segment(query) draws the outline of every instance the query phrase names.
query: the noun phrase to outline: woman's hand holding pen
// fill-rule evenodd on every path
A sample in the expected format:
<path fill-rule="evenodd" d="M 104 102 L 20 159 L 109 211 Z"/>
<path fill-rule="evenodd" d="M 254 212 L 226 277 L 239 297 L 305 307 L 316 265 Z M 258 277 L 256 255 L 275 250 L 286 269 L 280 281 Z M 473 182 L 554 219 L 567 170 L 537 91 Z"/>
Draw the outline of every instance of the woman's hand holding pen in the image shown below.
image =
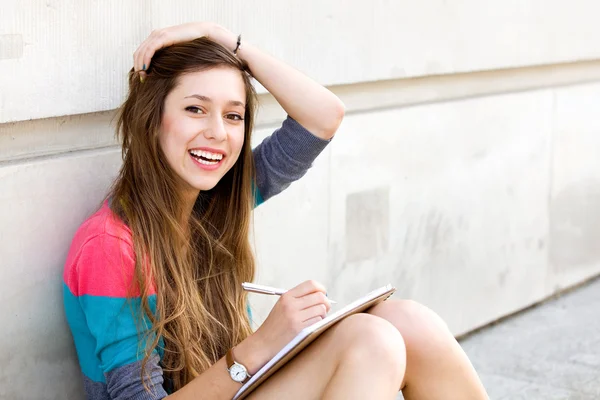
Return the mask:
<path fill-rule="evenodd" d="M 311 280 L 304 282 L 283 294 L 279 299 L 262 325 L 252 336 L 259 340 L 265 353 L 266 361 L 271 358 L 299 333 L 303 329 L 325 318 L 331 306 L 326 294 L 326 288 L 319 283 Z"/>

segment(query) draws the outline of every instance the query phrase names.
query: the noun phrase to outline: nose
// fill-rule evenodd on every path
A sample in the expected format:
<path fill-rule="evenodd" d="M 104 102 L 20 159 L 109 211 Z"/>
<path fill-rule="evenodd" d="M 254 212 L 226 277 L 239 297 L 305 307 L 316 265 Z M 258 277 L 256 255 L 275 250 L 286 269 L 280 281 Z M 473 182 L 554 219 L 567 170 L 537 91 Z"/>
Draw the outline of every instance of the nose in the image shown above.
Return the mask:
<path fill-rule="evenodd" d="M 223 119 L 218 115 L 215 116 L 210 119 L 210 126 L 204 131 L 204 135 L 207 139 L 211 139 L 219 142 L 224 141 L 227 137 L 227 133 L 225 125 Z"/>

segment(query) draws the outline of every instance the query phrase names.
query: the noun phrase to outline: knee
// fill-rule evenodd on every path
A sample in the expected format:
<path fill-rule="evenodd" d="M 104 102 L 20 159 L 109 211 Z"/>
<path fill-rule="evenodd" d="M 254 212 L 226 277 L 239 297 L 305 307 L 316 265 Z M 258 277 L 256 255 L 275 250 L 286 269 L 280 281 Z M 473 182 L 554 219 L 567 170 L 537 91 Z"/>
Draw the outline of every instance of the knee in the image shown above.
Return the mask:
<path fill-rule="evenodd" d="M 350 316 L 343 321 L 344 326 L 342 327 L 347 338 L 345 353 L 348 360 L 352 362 L 367 363 L 381 367 L 387 371 L 392 372 L 398 377 L 403 377 L 406 366 L 406 350 L 404 340 L 400 332 L 391 324 L 387 321 L 381 318 L 371 315 L 362 313 Z"/>
<path fill-rule="evenodd" d="M 404 338 L 407 347 L 419 346 L 419 348 L 426 348 L 437 351 L 441 351 L 449 344 L 455 341 L 447 325 L 439 315 L 429 308 L 413 300 L 389 300 L 374 307 L 369 312 L 388 321 L 397 328 Z"/>
<path fill-rule="evenodd" d="M 434 329 L 445 334 L 450 332 L 447 324 L 436 312 L 422 304 L 412 300 L 398 300 L 400 312 L 404 315 L 404 318 L 411 321 L 420 326 Z"/>

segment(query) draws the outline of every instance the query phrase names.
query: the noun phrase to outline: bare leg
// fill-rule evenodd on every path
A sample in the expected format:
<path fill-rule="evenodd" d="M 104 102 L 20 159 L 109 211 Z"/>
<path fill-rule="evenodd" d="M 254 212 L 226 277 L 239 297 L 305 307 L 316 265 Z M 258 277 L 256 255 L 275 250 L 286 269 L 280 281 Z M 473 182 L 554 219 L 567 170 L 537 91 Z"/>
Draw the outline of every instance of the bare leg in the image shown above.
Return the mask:
<path fill-rule="evenodd" d="M 468 358 L 441 318 L 431 310 L 413 301 L 407 300 L 388 300 L 370 309 L 369 313 L 380 317 L 392 323 L 398 330 L 404 339 L 406 345 L 407 359 L 405 379 L 403 385 L 403 395 L 407 400 L 416 399 L 423 400 L 432 399 L 463 400 L 488 399 L 485 390 Z"/>
<path fill-rule="evenodd" d="M 391 324 L 384 320 L 367 314 L 358 314 L 347 318 L 331 328 L 284 367 L 265 382 L 250 395 L 249 399 L 329 399 L 351 400 L 356 399 L 394 399 L 404 377 L 406 356 L 404 343 L 400 334 Z"/>

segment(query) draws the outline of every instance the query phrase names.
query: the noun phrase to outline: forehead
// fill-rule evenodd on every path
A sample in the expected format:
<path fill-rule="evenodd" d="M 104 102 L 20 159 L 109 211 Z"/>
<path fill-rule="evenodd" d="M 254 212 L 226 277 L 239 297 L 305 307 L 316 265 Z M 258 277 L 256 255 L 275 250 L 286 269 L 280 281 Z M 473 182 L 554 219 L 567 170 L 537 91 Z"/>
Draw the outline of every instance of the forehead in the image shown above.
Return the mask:
<path fill-rule="evenodd" d="M 244 82 L 240 71 L 232 68 L 224 67 L 207 69 L 206 70 L 187 73 L 178 78 L 178 83 L 170 95 L 183 99 L 184 97 L 196 94 L 209 97 L 215 102 L 237 100 L 245 103 L 246 93 Z"/>

